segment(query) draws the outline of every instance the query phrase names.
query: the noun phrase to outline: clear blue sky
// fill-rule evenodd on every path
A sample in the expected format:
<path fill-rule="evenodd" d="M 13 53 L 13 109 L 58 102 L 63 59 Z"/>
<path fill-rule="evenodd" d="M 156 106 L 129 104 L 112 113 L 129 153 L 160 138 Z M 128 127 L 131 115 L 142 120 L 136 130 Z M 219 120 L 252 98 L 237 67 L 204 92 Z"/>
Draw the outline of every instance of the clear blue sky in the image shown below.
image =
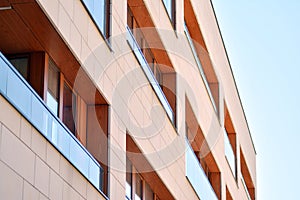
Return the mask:
<path fill-rule="evenodd" d="M 287 200 L 300 199 L 300 154 L 300 33 L 300 0 L 279 1 L 275 0 L 234 1 L 212 0 L 226 47 L 250 128 L 257 152 L 258 200 Z"/>

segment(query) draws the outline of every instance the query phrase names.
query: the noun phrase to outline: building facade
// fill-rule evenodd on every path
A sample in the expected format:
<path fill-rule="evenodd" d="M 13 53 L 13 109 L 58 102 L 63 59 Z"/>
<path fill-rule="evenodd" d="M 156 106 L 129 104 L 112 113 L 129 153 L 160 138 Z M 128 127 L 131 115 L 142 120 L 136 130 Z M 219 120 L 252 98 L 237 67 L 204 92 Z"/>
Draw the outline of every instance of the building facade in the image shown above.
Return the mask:
<path fill-rule="evenodd" d="M 256 153 L 214 12 L 212 2 L 207 0 L 0 0 L 0 183 L 0 199 L 71 199 L 152 200 L 175 199 L 227 200 L 234 199 L 256 199 Z"/>

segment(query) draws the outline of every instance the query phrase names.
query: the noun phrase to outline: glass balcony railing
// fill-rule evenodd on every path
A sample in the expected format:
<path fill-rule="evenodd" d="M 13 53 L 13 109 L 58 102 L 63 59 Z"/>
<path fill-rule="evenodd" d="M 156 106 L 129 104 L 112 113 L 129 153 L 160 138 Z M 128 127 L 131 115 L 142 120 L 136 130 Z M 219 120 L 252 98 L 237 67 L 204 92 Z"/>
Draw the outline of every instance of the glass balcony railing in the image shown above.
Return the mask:
<path fill-rule="evenodd" d="M 247 187 L 244 179 L 243 175 L 241 175 L 241 181 L 244 189 L 246 193 L 246 195 L 248 200 L 251 200 L 251 198 Z"/>
<path fill-rule="evenodd" d="M 149 65 L 136 40 L 129 27 L 127 25 L 127 40 L 139 63 L 155 92 L 157 96 L 165 110 L 172 123 L 174 123 L 174 114 L 171 107 L 164 94 L 152 71 Z"/>
<path fill-rule="evenodd" d="M 162 0 L 166 10 L 170 19 L 173 20 L 172 6 L 173 0 Z"/>
<path fill-rule="evenodd" d="M 201 200 L 216 200 L 218 199 L 206 175 L 197 158 L 193 150 L 188 141 L 186 141 L 186 147 L 187 145 L 186 152 L 186 176 L 198 196 Z"/>
<path fill-rule="evenodd" d="M 187 27 L 185 23 L 184 24 L 184 31 L 186 35 L 188 41 L 194 58 L 198 68 L 201 76 L 203 80 L 205 86 L 215 111 L 217 111 L 217 107 L 214 99 L 206 77 L 202 66 L 200 61 L 196 50 L 194 46 L 193 41 L 190 35 Z"/>
<path fill-rule="evenodd" d="M 89 13 L 97 26 L 100 30 L 103 35 L 106 36 L 106 31 L 107 33 L 106 26 L 106 20 L 107 16 L 106 7 L 106 0 L 81 0 L 81 1 L 86 8 Z"/>
<path fill-rule="evenodd" d="M 0 94 L 5 98 L 40 132 L 49 142 L 87 178 L 103 195 L 107 199 L 102 191 L 103 189 L 104 172 L 102 168 L 99 164 L 85 148 L 80 143 L 66 127 L 51 111 L 44 102 L 26 81 L 17 71 L 4 56 L 0 51 Z"/>
<path fill-rule="evenodd" d="M 224 142 L 225 152 L 225 156 L 232 171 L 234 176 L 236 176 L 236 172 L 235 157 L 234 152 L 232 148 L 231 144 L 229 140 L 228 135 L 225 129 L 224 131 Z"/>

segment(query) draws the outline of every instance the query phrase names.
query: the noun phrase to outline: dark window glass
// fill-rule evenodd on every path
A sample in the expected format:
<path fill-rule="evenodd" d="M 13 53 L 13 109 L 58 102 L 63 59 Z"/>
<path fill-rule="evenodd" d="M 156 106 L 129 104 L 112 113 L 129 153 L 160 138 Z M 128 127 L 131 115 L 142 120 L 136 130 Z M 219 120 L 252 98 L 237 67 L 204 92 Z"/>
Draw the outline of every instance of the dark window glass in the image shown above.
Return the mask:
<path fill-rule="evenodd" d="M 64 82 L 63 99 L 63 122 L 71 132 L 75 135 L 76 135 L 76 123 L 75 125 L 76 117 L 76 96 L 72 91 L 70 87 L 65 83 Z"/>
<path fill-rule="evenodd" d="M 29 77 L 29 72 L 28 74 L 29 68 L 29 60 L 28 56 L 25 56 L 23 57 L 10 58 L 9 60 L 10 62 L 17 70 L 27 81 Z"/>
<path fill-rule="evenodd" d="M 159 84 L 162 84 L 162 74 L 159 67 L 159 64 L 156 63 L 154 66 L 153 73 L 156 79 Z"/>
<path fill-rule="evenodd" d="M 48 106 L 52 111 L 55 115 L 58 115 L 58 111 L 59 93 L 59 71 L 57 67 L 56 67 L 54 63 L 50 58 L 49 62 L 48 77 L 48 81 L 47 98 L 47 102 L 46 102 Z"/>
<path fill-rule="evenodd" d="M 136 186 L 135 191 L 136 189 L 135 194 L 135 200 L 142 200 L 142 181 L 139 175 L 137 173 L 136 175 Z"/>
<path fill-rule="evenodd" d="M 148 184 L 146 182 L 145 184 L 145 200 L 153 200 L 154 198 L 154 194 L 152 190 Z"/>
<path fill-rule="evenodd" d="M 127 199 L 131 199 L 132 197 L 132 176 L 131 163 L 128 159 L 127 157 L 126 162 L 126 197 Z"/>

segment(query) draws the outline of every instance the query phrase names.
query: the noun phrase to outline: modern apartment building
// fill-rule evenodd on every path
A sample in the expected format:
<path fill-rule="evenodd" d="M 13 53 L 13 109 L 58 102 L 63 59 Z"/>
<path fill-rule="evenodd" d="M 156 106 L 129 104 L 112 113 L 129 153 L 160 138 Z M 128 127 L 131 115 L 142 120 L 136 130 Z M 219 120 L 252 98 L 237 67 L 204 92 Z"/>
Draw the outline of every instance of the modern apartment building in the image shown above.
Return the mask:
<path fill-rule="evenodd" d="M 0 0 L 0 178 L 0 199 L 55 199 L 70 199 L 153 200 L 174 199 L 229 200 L 256 199 L 256 153 L 212 5 L 211 0 Z"/>

